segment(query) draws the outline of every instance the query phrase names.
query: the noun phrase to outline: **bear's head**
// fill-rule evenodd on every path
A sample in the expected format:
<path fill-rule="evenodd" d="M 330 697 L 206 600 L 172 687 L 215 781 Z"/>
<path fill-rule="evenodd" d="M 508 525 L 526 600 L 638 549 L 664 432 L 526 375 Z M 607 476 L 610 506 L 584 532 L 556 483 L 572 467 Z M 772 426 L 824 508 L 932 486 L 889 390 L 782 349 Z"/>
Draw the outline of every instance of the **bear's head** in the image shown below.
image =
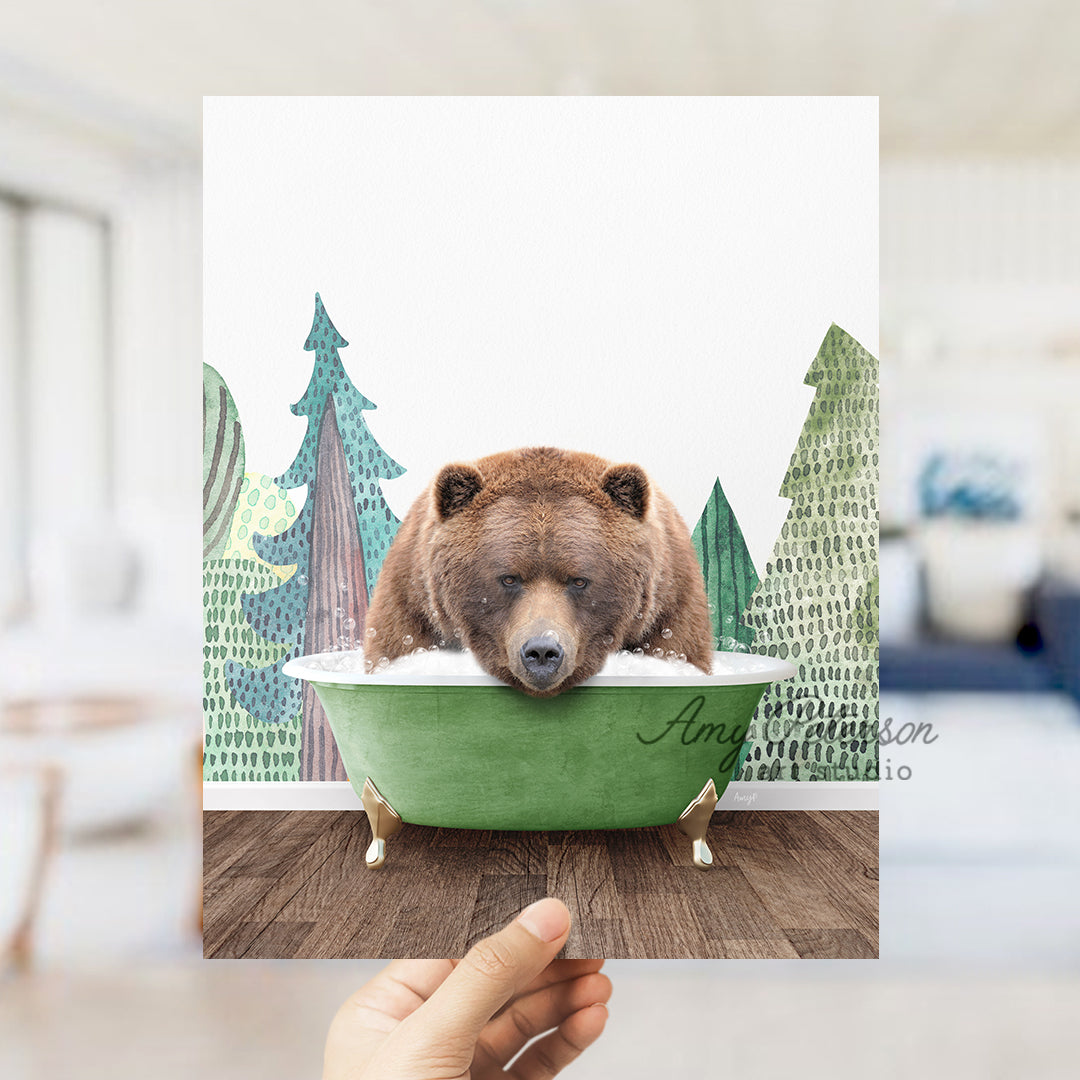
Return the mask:
<path fill-rule="evenodd" d="M 648 519 L 651 486 L 645 472 L 636 465 L 611 465 L 591 456 L 533 449 L 482 462 L 444 466 L 432 486 L 432 555 L 426 587 L 438 622 L 448 627 L 488 673 L 533 696 L 548 697 L 571 688 L 597 672 L 608 655 L 634 636 L 651 591 L 655 567 L 654 534 Z"/>

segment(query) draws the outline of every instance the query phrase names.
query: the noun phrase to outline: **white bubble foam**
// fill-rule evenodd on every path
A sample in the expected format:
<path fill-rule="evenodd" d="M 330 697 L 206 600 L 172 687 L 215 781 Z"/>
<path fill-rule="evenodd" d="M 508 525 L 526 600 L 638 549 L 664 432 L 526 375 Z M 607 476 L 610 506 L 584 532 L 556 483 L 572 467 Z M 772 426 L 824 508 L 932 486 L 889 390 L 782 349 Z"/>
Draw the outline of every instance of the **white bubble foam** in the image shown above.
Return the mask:
<path fill-rule="evenodd" d="M 429 649 L 416 648 L 410 654 L 392 661 L 381 658 L 368 678 L 390 681 L 400 678 L 435 683 L 444 677 L 478 677 L 487 675 L 471 652 L 433 647 Z M 687 661 L 685 655 L 669 651 L 665 656 L 645 655 L 638 649 L 633 652 L 622 650 L 610 654 L 598 675 L 674 679 L 685 677 L 701 678 L 703 672 Z M 712 674 L 716 676 L 743 675 L 769 671 L 775 663 L 770 658 L 746 652 L 714 654 Z M 347 649 L 340 652 L 301 658 L 303 665 L 314 671 L 364 674 L 365 659 L 363 649 Z"/>

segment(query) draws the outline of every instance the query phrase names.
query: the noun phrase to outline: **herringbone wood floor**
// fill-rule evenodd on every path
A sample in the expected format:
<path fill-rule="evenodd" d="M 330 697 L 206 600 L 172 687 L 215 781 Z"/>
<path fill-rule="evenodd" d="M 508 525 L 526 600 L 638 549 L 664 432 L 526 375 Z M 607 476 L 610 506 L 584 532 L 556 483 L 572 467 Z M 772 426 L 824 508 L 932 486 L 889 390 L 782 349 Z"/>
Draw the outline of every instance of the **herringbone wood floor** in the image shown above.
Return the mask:
<path fill-rule="evenodd" d="M 689 841 L 672 826 L 611 832 L 507 833 L 436 829 L 408 825 L 389 843 L 386 865 L 373 872 L 363 862 L 370 835 L 364 814 L 344 811 L 221 811 L 204 813 L 204 955 L 211 958 L 343 958 L 458 957 L 479 938 L 501 927 L 528 903 L 549 894 L 564 900 L 574 916 L 573 930 L 562 955 L 573 957 L 645 958 L 871 958 L 877 956 L 877 812 L 836 811 L 715 813 L 708 835 L 717 865 L 707 873 L 692 867 Z"/>

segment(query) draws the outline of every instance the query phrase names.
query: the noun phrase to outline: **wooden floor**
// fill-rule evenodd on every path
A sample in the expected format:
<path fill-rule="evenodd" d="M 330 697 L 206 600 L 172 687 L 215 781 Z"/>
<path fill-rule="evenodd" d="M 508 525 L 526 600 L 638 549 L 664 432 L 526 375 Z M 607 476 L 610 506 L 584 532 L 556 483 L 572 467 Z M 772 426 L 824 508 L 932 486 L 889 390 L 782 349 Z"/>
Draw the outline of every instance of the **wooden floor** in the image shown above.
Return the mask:
<path fill-rule="evenodd" d="M 381 870 L 367 870 L 363 855 L 371 837 L 364 814 L 356 812 L 216 811 L 204 813 L 204 955 L 211 958 L 335 958 L 460 957 L 473 942 L 499 928 L 531 901 L 553 894 L 568 904 L 575 922 L 563 956 L 619 958 L 869 958 L 877 956 L 877 812 L 832 811 L 768 812 L 738 811 L 715 814 L 708 837 L 717 865 L 707 872 L 691 864 L 689 841 L 672 826 L 611 832 L 507 833 L 435 829 L 407 825 L 388 845 L 387 863 Z"/>

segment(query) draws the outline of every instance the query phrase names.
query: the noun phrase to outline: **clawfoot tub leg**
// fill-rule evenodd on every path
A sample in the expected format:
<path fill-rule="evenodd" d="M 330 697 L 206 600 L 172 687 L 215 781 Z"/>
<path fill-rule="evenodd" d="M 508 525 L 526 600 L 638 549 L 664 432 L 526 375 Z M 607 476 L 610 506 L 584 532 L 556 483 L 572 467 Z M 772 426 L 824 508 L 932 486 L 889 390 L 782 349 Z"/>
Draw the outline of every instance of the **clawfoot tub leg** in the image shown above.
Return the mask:
<path fill-rule="evenodd" d="M 678 829 L 692 840 L 693 864 L 701 869 L 710 869 L 713 864 L 713 856 L 705 839 L 708 826 L 714 809 L 718 801 L 718 797 L 713 779 L 711 777 L 698 795 L 681 814 L 677 822 Z"/>
<path fill-rule="evenodd" d="M 382 866 L 385 860 L 386 841 L 398 833 L 402 826 L 402 819 L 380 793 L 369 778 L 365 778 L 361 796 L 361 801 L 367 815 L 373 837 L 365 856 L 367 866 L 374 869 Z"/>

